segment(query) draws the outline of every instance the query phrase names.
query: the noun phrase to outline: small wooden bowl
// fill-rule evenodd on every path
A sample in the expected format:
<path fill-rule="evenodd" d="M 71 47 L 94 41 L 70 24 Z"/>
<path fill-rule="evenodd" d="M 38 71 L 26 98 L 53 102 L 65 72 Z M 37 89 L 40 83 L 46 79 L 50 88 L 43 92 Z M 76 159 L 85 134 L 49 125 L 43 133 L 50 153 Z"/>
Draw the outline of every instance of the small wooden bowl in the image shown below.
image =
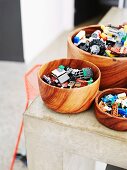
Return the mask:
<path fill-rule="evenodd" d="M 111 88 L 113 89 L 108 89 L 101 92 L 98 92 L 100 93 L 96 96 L 95 100 L 95 104 L 94 107 L 96 118 L 97 118 L 99 122 L 108 127 L 111 129 L 119 131 L 126 131 L 127 129 L 127 118 L 118 117 L 114 116 L 102 111 L 99 106 L 99 103 L 101 99 L 104 95 L 112 94 L 116 94 L 125 92 L 127 95 L 127 89 L 125 88 Z"/>
<path fill-rule="evenodd" d="M 113 58 L 97 55 L 91 55 L 91 54 L 80 49 L 73 44 L 72 40 L 75 35 L 81 30 L 85 30 L 86 32 L 86 33 L 90 34 L 96 30 L 99 29 L 100 31 L 100 26 L 98 25 L 93 25 L 91 26 L 83 27 L 75 30 L 69 34 L 68 39 L 68 52 L 67 57 L 70 58 L 76 58 L 89 61 L 93 63 L 99 67 L 101 72 L 101 76 L 100 89 L 102 90 L 107 88 L 122 87 L 127 87 L 127 80 L 126 82 L 127 76 L 127 57 L 117 57 Z"/>
<path fill-rule="evenodd" d="M 83 111 L 89 108 L 96 95 L 98 92 L 100 82 L 100 78 L 101 74 L 100 71 L 97 66 L 89 62 L 80 60 L 78 59 L 58 59 L 60 60 L 55 60 L 45 64 L 41 67 L 38 73 L 38 78 L 40 93 L 42 99 L 46 105 L 48 107 L 53 110 L 57 112 L 64 113 L 78 113 Z M 90 85 L 79 88 L 65 89 L 64 87 L 63 89 L 58 87 L 52 86 L 46 83 L 41 79 L 43 75 L 45 75 L 50 74 L 52 70 L 56 69 L 59 65 L 63 65 L 73 67 L 71 68 L 76 68 L 80 69 L 84 67 L 91 67 L 94 73 L 94 83 L 93 83 Z"/>

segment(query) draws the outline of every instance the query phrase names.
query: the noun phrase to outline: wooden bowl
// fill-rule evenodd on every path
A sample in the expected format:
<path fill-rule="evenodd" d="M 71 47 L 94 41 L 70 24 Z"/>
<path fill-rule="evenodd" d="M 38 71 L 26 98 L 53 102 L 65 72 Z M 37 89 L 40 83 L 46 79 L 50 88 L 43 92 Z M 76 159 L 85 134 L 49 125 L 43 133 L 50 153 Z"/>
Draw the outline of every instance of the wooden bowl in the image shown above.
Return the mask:
<path fill-rule="evenodd" d="M 111 129 L 121 131 L 126 131 L 127 129 L 127 118 L 118 117 L 114 116 L 102 111 L 99 106 L 99 103 L 101 99 L 104 95 L 112 94 L 116 94 L 124 92 L 127 94 L 127 89 L 125 88 L 111 88 L 113 89 L 108 89 L 101 92 L 98 92 L 100 93 L 96 96 L 95 100 L 95 104 L 94 107 L 96 118 L 97 118 L 99 122 L 108 127 Z"/>
<path fill-rule="evenodd" d="M 83 27 L 75 30 L 69 34 L 68 39 L 68 52 L 67 57 L 70 58 L 76 58 L 89 61 L 93 63 L 99 67 L 101 72 L 101 76 L 100 89 L 102 90 L 107 88 L 122 87 L 127 87 L 127 80 L 126 82 L 127 76 L 127 57 L 116 57 L 112 58 L 98 55 L 92 55 L 88 52 L 83 51 L 73 44 L 72 40 L 75 35 L 81 30 L 85 30 L 87 34 L 88 33 L 91 33 L 98 29 L 100 29 L 101 30 L 99 25 L 93 25 L 91 26 Z"/>
<path fill-rule="evenodd" d="M 38 78 L 40 93 L 42 99 L 46 105 L 48 107 L 53 110 L 57 112 L 64 113 L 78 113 L 83 111 L 89 108 L 96 95 L 98 92 L 100 82 L 100 78 L 101 74 L 100 71 L 97 66 L 89 62 L 80 60 L 78 59 L 58 59 L 60 60 L 55 60 L 45 64 L 41 67 L 38 73 Z M 69 89 L 61 88 L 50 85 L 44 82 L 41 78 L 44 75 L 50 74 L 52 70 L 56 69 L 59 65 L 63 65 L 73 67 L 71 68 L 76 68 L 80 69 L 84 67 L 91 67 L 94 73 L 94 83 L 90 84 L 90 85 L 79 88 L 75 88 Z"/>

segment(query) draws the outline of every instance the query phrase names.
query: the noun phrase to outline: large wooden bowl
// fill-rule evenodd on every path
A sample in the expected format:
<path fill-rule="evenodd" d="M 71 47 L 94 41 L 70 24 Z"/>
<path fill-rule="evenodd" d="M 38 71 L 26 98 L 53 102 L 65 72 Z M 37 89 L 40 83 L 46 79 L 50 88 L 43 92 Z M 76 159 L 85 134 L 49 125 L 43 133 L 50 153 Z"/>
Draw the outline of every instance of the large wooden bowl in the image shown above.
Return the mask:
<path fill-rule="evenodd" d="M 96 96 L 95 100 L 95 104 L 94 106 L 96 118 L 97 118 L 99 122 L 108 127 L 114 130 L 122 131 L 126 131 L 127 129 L 127 118 L 118 117 L 114 116 L 102 111 L 99 106 L 99 103 L 101 99 L 104 95 L 111 94 L 116 94 L 124 92 L 127 94 L 127 89 L 125 88 L 111 88 L 113 89 L 108 89 L 101 92 L 98 92 L 100 93 Z"/>
<path fill-rule="evenodd" d="M 64 113 L 78 113 L 83 111 L 89 108 L 96 95 L 98 92 L 100 82 L 100 78 L 101 74 L 100 71 L 97 66 L 89 62 L 76 59 L 58 59 L 60 60 L 55 60 L 45 64 L 41 67 L 38 73 L 38 78 L 40 93 L 42 99 L 46 105 L 48 107 L 57 112 Z M 73 68 L 77 68 L 80 69 L 84 67 L 90 67 L 93 69 L 94 75 L 94 83 L 93 83 L 90 85 L 79 88 L 65 89 L 64 87 L 63 89 L 58 87 L 52 86 L 44 82 L 41 78 L 44 75 L 50 74 L 52 70 L 56 69 L 60 64 L 67 66 L 69 66 Z"/>
<path fill-rule="evenodd" d="M 113 58 L 97 55 L 91 55 L 91 54 L 80 49 L 73 44 L 72 40 L 75 35 L 81 30 L 85 30 L 87 34 L 88 33 L 91 33 L 98 29 L 100 29 L 100 26 L 96 25 L 92 25 L 92 26 L 83 27 L 75 30 L 69 34 L 68 39 L 68 52 L 67 57 L 70 58 L 76 58 L 89 61 L 93 63 L 99 67 L 101 72 L 101 78 L 100 89 L 102 90 L 107 88 L 118 87 L 127 87 L 127 57 L 118 57 Z"/>

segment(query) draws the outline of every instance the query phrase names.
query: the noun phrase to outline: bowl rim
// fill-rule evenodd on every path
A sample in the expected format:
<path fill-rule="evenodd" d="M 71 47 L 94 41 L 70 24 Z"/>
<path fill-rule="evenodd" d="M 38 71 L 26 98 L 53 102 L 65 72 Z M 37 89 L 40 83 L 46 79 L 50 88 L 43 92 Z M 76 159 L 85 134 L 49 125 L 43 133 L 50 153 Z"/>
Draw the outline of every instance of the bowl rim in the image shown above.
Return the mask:
<path fill-rule="evenodd" d="M 67 40 L 70 45 L 74 47 L 73 48 L 76 50 L 78 50 L 83 54 L 85 54 L 93 56 L 97 58 L 101 58 L 105 59 L 116 60 L 114 61 L 118 60 L 116 61 L 122 60 L 126 60 L 127 62 L 127 57 L 106 57 L 102 55 L 90 54 L 89 52 L 83 51 L 83 50 L 79 48 L 75 45 L 74 44 L 72 41 L 72 39 L 79 31 L 90 28 L 99 28 L 102 26 L 100 25 L 90 25 L 88 26 L 80 27 L 74 30 L 68 34 L 68 36 Z"/>
<path fill-rule="evenodd" d="M 91 62 L 84 60 L 72 58 L 60 58 L 58 59 L 52 60 L 46 63 L 42 64 L 40 68 L 37 73 L 37 76 L 41 82 L 50 87 L 55 88 L 53 89 L 67 90 L 67 91 L 78 90 L 82 88 L 82 89 L 87 87 L 90 86 L 90 87 L 93 86 L 94 83 L 98 81 L 99 81 L 99 86 L 100 86 L 101 72 L 99 68 L 94 64 Z M 59 61 L 60 60 L 77 60 L 82 61 L 89 64 L 90 63 L 92 65 L 97 69 L 98 73 L 98 77 L 92 84 L 78 88 L 61 88 L 54 86 L 51 85 L 42 80 L 42 77 L 41 79 L 39 72 L 40 74 L 40 71 L 44 65 L 49 63 L 52 62 Z"/>
<path fill-rule="evenodd" d="M 102 91 L 99 91 L 96 97 L 95 96 L 95 101 L 94 110 L 96 106 L 98 110 L 103 114 L 107 115 L 112 118 L 123 120 L 127 120 L 127 118 L 119 117 L 114 116 L 108 113 L 101 110 L 99 106 L 99 102 L 98 104 L 99 100 L 99 98 L 101 95 L 104 96 L 102 94 L 106 92 L 114 91 L 117 90 L 121 90 L 126 93 L 127 94 L 127 89 L 125 88 L 108 88 L 110 89 L 106 89 Z M 115 92 L 114 93 L 115 95 Z M 117 94 L 117 93 L 116 92 L 116 94 Z M 96 114 L 96 111 L 95 112 Z M 126 91 L 126 92 L 125 92 L 125 91 Z"/>

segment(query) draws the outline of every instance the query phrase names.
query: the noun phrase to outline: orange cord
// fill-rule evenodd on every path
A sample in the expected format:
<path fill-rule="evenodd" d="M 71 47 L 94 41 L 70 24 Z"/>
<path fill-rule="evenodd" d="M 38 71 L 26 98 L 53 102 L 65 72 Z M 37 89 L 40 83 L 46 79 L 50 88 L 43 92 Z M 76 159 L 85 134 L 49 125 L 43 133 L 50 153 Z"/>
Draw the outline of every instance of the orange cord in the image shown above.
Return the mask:
<path fill-rule="evenodd" d="M 22 120 L 19 132 L 16 145 L 15 148 L 12 160 L 10 170 L 13 170 L 14 165 L 16 157 L 16 155 L 17 153 L 20 140 L 23 128 L 23 120 Z M 28 101 L 26 104 L 26 110 L 28 107 Z"/>
<path fill-rule="evenodd" d="M 29 81 L 28 78 L 29 75 L 34 72 L 35 69 L 40 67 L 42 65 L 38 64 L 36 65 L 26 73 L 24 77 L 25 81 L 26 96 L 26 102 L 25 111 L 26 111 L 29 105 L 29 101 L 34 98 L 37 96 L 32 97 L 30 100 L 30 93 L 31 93 L 28 81 Z M 18 149 L 19 144 L 22 133 L 23 127 L 23 120 L 22 120 L 18 135 L 17 141 L 15 147 L 15 148 L 12 159 L 11 163 L 10 170 L 13 170 L 16 157 L 16 156 Z M 34 89 L 36 92 L 37 90 L 37 92 L 34 93 L 34 95 L 37 95 L 38 93 L 38 90 L 39 89 Z"/>

